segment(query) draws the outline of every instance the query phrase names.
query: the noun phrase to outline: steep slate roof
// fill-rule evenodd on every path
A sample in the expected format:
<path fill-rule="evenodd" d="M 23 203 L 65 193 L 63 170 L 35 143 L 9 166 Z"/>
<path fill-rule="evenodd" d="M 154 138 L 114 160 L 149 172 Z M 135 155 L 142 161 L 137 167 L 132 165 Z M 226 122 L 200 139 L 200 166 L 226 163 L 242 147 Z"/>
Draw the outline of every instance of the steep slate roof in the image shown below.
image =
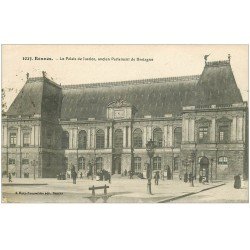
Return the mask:
<path fill-rule="evenodd" d="M 181 114 L 182 106 L 187 106 L 192 104 L 195 87 L 200 76 L 188 76 L 186 77 L 178 77 L 155 79 L 132 81 L 127 81 L 116 83 L 109 83 L 74 85 L 63 86 L 62 91 L 63 100 L 62 98 L 61 118 L 64 119 L 76 118 L 81 119 L 86 119 L 90 117 L 93 117 L 97 119 L 106 119 L 106 109 L 109 103 L 120 98 L 133 105 L 138 109 L 136 116 L 141 118 L 145 115 L 150 115 L 160 117 L 167 113 Z"/>
<path fill-rule="evenodd" d="M 41 110 L 43 87 L 43 83 L 44 79 L 41 77 L 37 78 L 29 78 L 11 105 L 7 112 L 7 115 L 18 115 L 27 116 L 36 114 L 40 114 L 41 116 Z"/>
<path fill-rule="evenodd" d="M 121 99 L 135 106 L 137 109 L 136 117 L 143 117 L 146 115 L 152 115 L 152 117 L 161 117 L 167 114 L 180 115 L 182 111 L 183 106 L 230 104 L 243 102 L 242 97 L 236 84 L 229 61 L 220 61 L 216 62 L 207 62 L 201 75 L 178 77 L 117 82 L 60 86 L 45 77 L 29 78 L 24 86 L 8 110 L 7 115 L 25 115 L 42 114 L 42 110 L 47 111 L 52 107 L 57 111 L 52 115 L 57 117 L 56 112 L 59 112 L 61 119 L 67 120 L 72 118 L 85 119 L 89 118 L 106 119 L 106 107 L 112 102 Z M 45 85 L 49 83 L 51 87 Z M 53 85 L 56 88 L 52 89 Z"/>
<path fill-rule="evenodd" d="M 207 62 L 197 85 L 197 96 L 196 105 L 210 105 L 214 104 L 218 105 L 223 104 L 231 104 L 236 103 L 243 102 L 242 97 L 240 91 L 237 86 L 232 70 L 231 66 L 229 61 L 217 61 L 213 62 Z"/>

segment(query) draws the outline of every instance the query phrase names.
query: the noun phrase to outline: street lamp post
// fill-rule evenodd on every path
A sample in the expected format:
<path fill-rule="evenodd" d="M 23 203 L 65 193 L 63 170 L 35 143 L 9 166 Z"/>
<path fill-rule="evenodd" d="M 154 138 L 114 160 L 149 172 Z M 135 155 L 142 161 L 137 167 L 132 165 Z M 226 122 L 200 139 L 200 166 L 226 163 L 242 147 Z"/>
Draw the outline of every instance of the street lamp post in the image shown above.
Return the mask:
<path fill-rule="evenodd" d="M 32 161 L 31 162 L 31 166 L 33 166 L 34 180 L 36 179 L 35 174 L 36 174 L 35 169 L 35 168 L 38 163 L 38 161 L 34 160 Z"/>
<path fill-rule="evenodd" d="M 213 166 L 213 157 L 211 160 L 210 176 L 210 180 L 212 184 L 213 178 L 213 174 L 212 170 Z"/>
<path fill-rule="evenodd" d="M 171 146 L 172 154 L 172 170 L 171 179 L 173 180 L 174 164 L 174 156 L 173 149 L 174 151 L 174 146 Z"/>
<path fill-rule="evenodd" d="M 149 139 L 151 140 L 147 142 L 146 147 L 147 153 L 150 159 L 148 179 L 147 186 L 147 190 L 149 194 L 152 194 L 151 190 L 151 186 L 152 172 L 152 159 L 154 155 L 154 151 L 155 147 L 154 143 L 152 139 Z"/>

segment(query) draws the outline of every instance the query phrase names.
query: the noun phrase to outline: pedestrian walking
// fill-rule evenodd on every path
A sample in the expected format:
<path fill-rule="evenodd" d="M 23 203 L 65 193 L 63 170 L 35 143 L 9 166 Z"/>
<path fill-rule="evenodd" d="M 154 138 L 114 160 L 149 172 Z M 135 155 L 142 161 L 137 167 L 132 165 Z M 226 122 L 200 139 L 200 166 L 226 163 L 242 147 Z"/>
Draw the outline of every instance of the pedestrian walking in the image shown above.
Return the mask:
<path fill-rule="evenodd" d="M 155 185 L 158 185 L 160 177 L 159 172 L 158 170 L 155 174 L 154 178 L 155 180 Z"/>
<path fill-rule="evenodd" d="M 127 176 L 127 170 L 125 168 L 124 175 L 125 176 Z"/>
<path fill-rule="evenodd" d="M 108 180 L 111 185 L 111 173 L 108 173 Z"/>
<path fill-rule="evenodd" d="M 190 171 L 188 178 L 188 179 L 191 184 L 193 176 L 191 172 Z"/>
<path fill-rule="evenodd" d="M 10 173 L 8 175 L 9 182 L 12 182 L 12 177 Z"/>
<path fill-rule="evenodd" d="M 80 179 L 83 179 L 83 175 L 81 171 L 80 175 Z"/>
<path fill-rule="evenodd" d="M 170 180 L 171 180 L 172 175 L 171 170 L 169 164 L 167 167 L 167 179 Z"/>
<path fill-rule="evenodd" d="M 72 174 L 73 184 L 76 184 L 77 173 L 74 171 L 72 171 Z"/>
<path fill-rule="evenodd" d="M 187 183 L 188 181 L 188 175 L 187 171 L 184 175 L 184 182 Z"/>
<path fill-rule="evenodd" d="M 130 179 L 133 179 L 133 173 L 131 169 L 129 172 L 129 175 Z"/>

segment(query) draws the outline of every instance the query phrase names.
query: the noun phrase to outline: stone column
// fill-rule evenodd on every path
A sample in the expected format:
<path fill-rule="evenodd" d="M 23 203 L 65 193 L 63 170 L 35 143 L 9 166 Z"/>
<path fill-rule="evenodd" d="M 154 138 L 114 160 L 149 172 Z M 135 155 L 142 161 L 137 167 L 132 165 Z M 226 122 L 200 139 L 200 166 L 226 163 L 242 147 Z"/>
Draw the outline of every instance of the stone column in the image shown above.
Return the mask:
<path fill-rule="evenodd" d="M 76 149 L 78 145 L 78 137 L 77 128 L 74 128 L 73 131 L 73 148 L 75 148 Z"/>
<path fill-rule="evenodd" d="M 112 136 L 113 131 L 112 127 L 110 127 L 109 136 L 109 147 L 112 148 L 113 147 Z"/>
<path fill-rule="evenodd" d="M 91 128 L 91 148 L 95 148 L 96 146 L 96 129 L 95 128 Z"/>
<path fill-rule="evenodd" d="M 73 147 L 73 129 L 70 129 L 69 132 L 69 149 L 72 149 Z"/>
<path fill-rule="evenodd" d="M 90 149 L 91 147 L 91 131 L 88 127 L 87 132 L 87 149 Z"/>
<path fill-rule="evenodd" d="M 107 138 L 108 132 L 108 127 L 106 127 L 104 131 L 104 135 L 105 139 L 104 142 L 104 147 L 107 148 L 107 140 L 108 142 Z"/>
<path fill-rule="evenodd" d="M 31 134 L 31 138 L 30 142 L 31 146 L 34 146 L 35 144 L 34 138 L 35 132 L 35 126 L 32 126 Z"/>
<path fill-rule="evenodd" d="M 8 145 L 8 133 L 7 126 L 4 126 L 3 129 L 3 145 L 6 146 Z"/>
<path fill-rule="evenodd" d="M 168 143 L 170 144 L 167 144 L 171 147 L 173 144 L 173 126 L 171 125 L 169 126 L 168 127 Z"/>
<path fill-rule="evenodd" d="M 216 131 L 216 125 L 215 118 L 212 118 L 211 126 L 210 131 L 210 140 L 211 142 L 215 142 L 216 141 L 215 137 L 216 133 L 215 129 Z"/>
<path fill-rule="evenodd" d="M 243 125 L 242 127 L 243 123 L 243 119 L 242 117 L 238 117 L 237 120 L 237 139 L 240 141 L 244 140 L 243 139 L 243 135 L 242 137 L 243 133 L 242 133 L 243 131 Z"/>
<path fill-rule="evenodd" d="M 164 141 L 164 145 L 162 146 L 167 147 L 168 145 L 168 126 L 166 126 L 168 125 L 164 126 L 163 135 Z"/>
<path fill-rule="evenodd" d="M 151 126 L 147 126 L 147 141 L 150 141 L 148 140 L 153 139 L 152 131 L 152 127 Z"/>
<path fill-rule="evenodd" d="M 128 148 L 132 147 L 131 146 L 131 127 L 128 127 Z"/>
<path fill-rule="evenodd" d="M 186 142 L 188 141 L 188 119 L 185 119 L 184 117 L 182 124 L 183 126 L 182 127 L 183 141 Z"/>
<path fill-rule="evenodd" d="M 142 147 L 145 148 L 146 147 L 147 139 L 147 127 L 143 127 L 143 134 Z"/>
<path fill-rule="evenodd" d="M 232 141 L 236 141 L 236 136 L 237 138 L 236 134 L 237 136 L 237 117 L 233 117 L 233 119 L 231 129 L 231 139 Z"/>
<path fill-rule="evenodd" d="M 19 125 L 17 133 L 17 146 L 18 146 L 22 145 L 21 140 L 20 142 L 21 136 L 21 128 Z M 8 143 L 9 145 L 9 142 Z"/>
<path fill-rule="evenodd" d="M 126 127 L 123 127 L 123 148 L 126 148 Z"/>
<path fill-rule="evenodd" d="M 189 122 L 189 140 L 190 142 L 194 142 L 194 130 L 195 132 L 194 127 L 194 119 L 190 119 Z"/>
<path fill-rule="evenodd" d="M 35 139 L 37 146 L 40 146 L 40 129 L 41 127 L 40 126 L 36 126 L 36 130 Z M 60 143 L 61 145 L 61 142 Z"/>

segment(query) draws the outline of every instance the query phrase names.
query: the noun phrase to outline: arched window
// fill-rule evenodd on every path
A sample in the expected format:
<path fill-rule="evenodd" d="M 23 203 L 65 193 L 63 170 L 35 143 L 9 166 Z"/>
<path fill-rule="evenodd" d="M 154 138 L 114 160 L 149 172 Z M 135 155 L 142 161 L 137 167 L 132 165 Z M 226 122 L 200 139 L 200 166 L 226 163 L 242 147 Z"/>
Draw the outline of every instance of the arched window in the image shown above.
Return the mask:
<path fill-rule="evenodd" d="M 155 146 L 159 148 L 160 147 L 162 147 L 163 137 L 163 133 L 161 129 L 160 128 L 156 128 L 155 130 L 154 128 L 153 135 L 153 140 L 155 144 Z"/>
<path fill-rule="evenodd" d="M 24 134 L 23 132 L 23 146 L 25 147 L 29 147 L 30 143 L 30 133 L 29 132 L 25 132 Z"/>
<path fill-rule="evenodd" d="M 142 148 L 142 133 L 141 129 L 138 128 L 134 130 L 133 135 L 133 147 L 136 148 Z"/>
<path fill-rule="evenodd" d="M 97 149 L 101 149 L 104 148 L 104 136 L 105 138 L 104 131 L 101 129 L 99 129 L 96 133 L 96 147 Z"/>
<path fill-rule="evenodd" d="M 78 170 L 85 170 L 85 158 L 83 157 L 79 157 L 78 160 Z"/>
<path fill-rule="evenodd" d="M 177 127 L 176 129 L 175 127 L 174 134 L 174 147 L 178 147 L 177 148 L 181 146 L 182 136 L 182 129 L 181 127 Z"/>
<path fill-rule="evenodd" d="M 97 157 L 96 160 L 96 171 L 100 171 L 103 167 L 103 158 L 101 157 Z"/>
<path fill-rule="evenodd" d="M 63 131 L 62 136 L 62 149 L 68 149 L 69 147 L 69 133 L 67 131 Z"/>
<path fill-rule="evenodd" d="M 219 157 L 218 160 L 218 165 L 228 165 L 228 158 L 223 156 L 221 157 Z"/>
<path fill-rule="evenodd" d="M 114 147 L 117 148 L 123 148 L 123 131 L 120 129 L 116 129 L 115 132 L 114 137 L 115 135 L 114 140 Z"/>
<path fill-rule="evenodd" d="M 79 132 L 78 137 L 78 148 L 81 149 L 86 149 L 87 145 L 87 135 L 86 131 L 83 130 Z"/>
<path fill-rule="evenodd" d="M 134 157 L 134 172 L 136 173 L 141 172 L 141 157 Z"/>
<path fill-rule="evenodd" d="M 161 170 L 161 157 L 154 157 L 153 160 L 153 170 Z"/>

